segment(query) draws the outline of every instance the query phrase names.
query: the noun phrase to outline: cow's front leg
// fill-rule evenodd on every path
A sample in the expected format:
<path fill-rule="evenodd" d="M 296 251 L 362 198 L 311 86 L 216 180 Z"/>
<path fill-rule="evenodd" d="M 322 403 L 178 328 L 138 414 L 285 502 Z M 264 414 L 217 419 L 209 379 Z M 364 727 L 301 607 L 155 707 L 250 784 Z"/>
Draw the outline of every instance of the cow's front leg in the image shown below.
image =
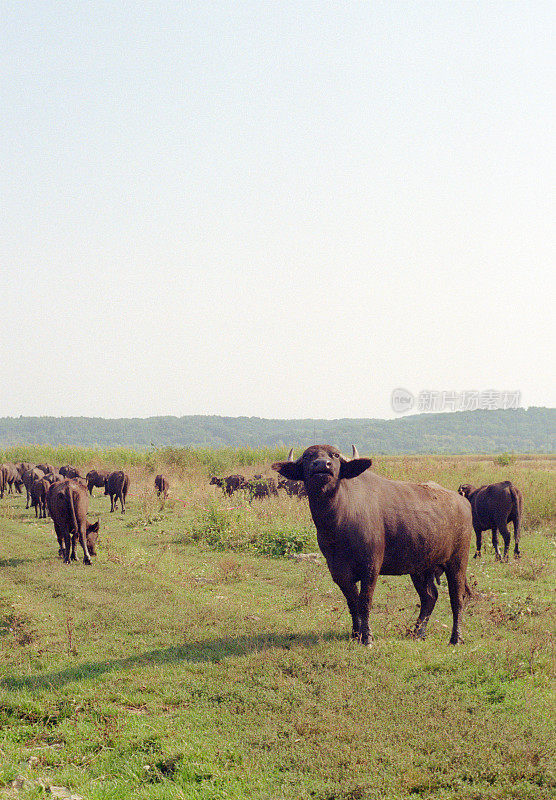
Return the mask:
<path fill-rule="evenodd" d="M 358 599 L 358 611 L 360 620 L 361 630 L 360 642 L 364 645 L 369 647 L 372 640 L 369 624 L 369 614 L 372 604 L 372 600 L 378 576 L 378 570 L 372 572 L 366 577 L 361 580 L 361 587 Z"/>

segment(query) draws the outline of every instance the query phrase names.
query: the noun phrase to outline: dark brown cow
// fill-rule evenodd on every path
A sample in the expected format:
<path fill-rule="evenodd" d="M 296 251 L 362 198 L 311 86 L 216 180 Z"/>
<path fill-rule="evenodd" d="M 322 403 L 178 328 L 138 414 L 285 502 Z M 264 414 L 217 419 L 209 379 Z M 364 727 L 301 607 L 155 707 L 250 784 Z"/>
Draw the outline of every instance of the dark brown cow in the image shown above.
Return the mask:
<path fill-rule="evenodd" d="M 254 476 L 254 478 L 245 481 L 241 488 L 247 491 L 250 503 L 254 499 L 262 499 L 271 495 L 278 496 L 278 488 L 275 480 L 272 478 L 260 476 Z"/>
<path fill-rule="evenodd" d="M 27 470 L 23 472 L 22 479 L 26 489 L 27 494 L 27 498 L 26 507 L 28 509 L 30 505 L 31 496 L 30 491 L 32 485 L 35 481 L 40 479 L 44 477 L 44 472 L 37 468 L 33 468 Z"/>
<path fill-rule="evenodd" d="M 109 470 L 101 470 L 93 469 L 87 473 L 86 478 L 88 490 L 91 496 L 93 487 L 102 488 L 104 489 L 106 486 L 106 482 L 110 472 Z"/>
<path fill-rule="evenodd" d="M 520 529 L 523 510 L 523 497 L 521 491 L 508 480 L 494 484 L 486 485 L 476 488 L 469 484 L 462 484 L 458 489 L 459 494 L 467 498 L 471 505 L 474 529 L 476 536 L 476 549 L 475 558 L 481 557 L 482 532 L 489 529 L 492 531 L 492 541 L 495 552 L 495 560 L 501 560 L 498 542 L 498 530 L 504 541 L 504 559 L 507 559 L 511 536 L 507 526 L 511 520 L 514 530 L 514 557 L 519 558 L 521 554 L 519 549 Z"/>
<path fill-rule="evenodd" d="M 234 474 L 224 478 L 212 477 L 210 481 L 210 485 L 218 485 L 229 497 L 236 491 L 244 487 L 245 480 L 244 476 L 239 474 Z"/>
<path fill-rule="evenodd" d="M 51 484 L 44 478 L 36 480 L 30 485 L 31 507 L 35 507 L 35 516 L 41 518 L 46 518 L 47 514 L 47 495 Z"/>
<path fill-rule="evenodd" d="M 90 555 L 96 555 L 95 548 L 98 539 L 99 521 L 92 523 L 87 522 L 87 514 L 89 498 L 85 487 L 73 480 L 69 479 L 51 485 L 47 497 L 48 509 L 53 520 L 59 545 L 59 554 L 63 559 L 64 563 L 69 564 L 70 560 L 77 560 L 76 553 L 76 542 L 78 537 L 84 553 L 83 563 L 87 564 L 91 563 Z"/>
<path fill-rule="evenodd" d="M 461 642 L 460 628 L 464 596 L 470 592 L 465 579 L 472 528 L 471 508 L 457 493 L 434 484 L 409 483 L 389 480 L 370 471 L 371 458 L 345 459 L 337 449 L 328 445 L 315 445 L 306 449 L 299 459 L 276 463 L 272 467 L 289 480 L 304 480 L 311 512 L 317 531 L 318 544 L 327 561 L 332 578 L 345 595 L 352 618 L 352 637 L 366 645 L 370 644 L 369 611 L 378 575 L 396 575 L 409 574 L 420 598 L 421 607 L 413 635 L 422 638 L 438 596 L 435 580 L 445 571 L 447 577 L 453 620 L 450 644 Z"/>
<path fill-rule="evenodd" d="M 76 467 L 69 465 L 65 465 L 60 467 L 59 474 L 63 475 L 65 478 L 70 479 L 80 478 L 83 477 L 80 472 Z"/>
<path fill-rule="evenodd" d="M 169 486 L 169 482 L 166 477 L 160 474 L 155 477 L 155 487 L 159 498 L 162 493 L 164 499 L 168 498 Z"/>
<path fill-rule="evenodd" d="M 121 513 L 125 513 L 125 504 L 129 486 L 129 476 L 121 470 L 110 473 L 106 481 L 105 490 L 104 494 L 110 496 L 111 506 L 110 511 L 113 512 L 116 507 L 116 503 L 119 499 L 121 507 Z"/>

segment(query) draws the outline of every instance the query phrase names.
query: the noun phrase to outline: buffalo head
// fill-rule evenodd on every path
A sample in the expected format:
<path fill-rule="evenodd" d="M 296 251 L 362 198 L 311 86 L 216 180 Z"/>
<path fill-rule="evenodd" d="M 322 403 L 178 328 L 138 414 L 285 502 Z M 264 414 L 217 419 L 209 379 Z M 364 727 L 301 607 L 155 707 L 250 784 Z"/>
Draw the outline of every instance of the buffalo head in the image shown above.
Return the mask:
<path fill-rule="evenodd" d="M 459 486 L 458 491 L 459 494 L 464 497 L 469 498 L 469 495 L 474 491 L 474 487 L 472 485 L 468 484 L 463 484 Z"/>
<path fill-rule="evenodd" d="M 98 540 L 99 532 L 99 519 L 94 523 L 87 523 L 86 537 L 87 541 L 87 547 L 91 555 L 96 555 L 95 546 Z"/>
<path fill-rule="evenodd" d="M 286 461 L 274 463 L 271 467 L 287 479 L 304 482 L 306 487 L 312 491 L 319 492 L 326 492 L 333 491 L 340 480 L 355 478 L 371 466 L 373 460 L 366 458 L 355 458 L 348 460 L 335 448 L 329 445 L 313 445 L 305 450 L 297 461 L 293 461 L 293 456 L 290 450 L 290 458 Z"/>

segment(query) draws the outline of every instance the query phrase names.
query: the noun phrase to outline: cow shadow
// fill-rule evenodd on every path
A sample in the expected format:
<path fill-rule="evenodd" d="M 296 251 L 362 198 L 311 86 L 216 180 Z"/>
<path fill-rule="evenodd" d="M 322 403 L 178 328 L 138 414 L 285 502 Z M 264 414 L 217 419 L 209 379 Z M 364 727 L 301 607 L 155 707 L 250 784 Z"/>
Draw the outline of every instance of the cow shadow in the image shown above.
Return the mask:
<path fill-rule="evenodd" d="M 345 636 L 336 632 L 329 632 L 322 634 L 313 633 L 301 635 L 273 634 L 262 634 L 232 638 L 221 638 L 150 651 L 118 659 L 111 659 L 100 662 L 92 662 L 71 666 L 63 670 L 32 676 L 3 678 L 0 682 L 0 687 L 10 690 L 59 688 L 67 683 L 90 679 L 108 672 L 123 670 L 142 665 L 161 665 L 180 662 L 201 663 L 218 663 L 230 657 L 244 656 L 250 653 L 276 649 L 290 650 L 294 646 L 312 647 L 322 642 L 345 640 Z"/>

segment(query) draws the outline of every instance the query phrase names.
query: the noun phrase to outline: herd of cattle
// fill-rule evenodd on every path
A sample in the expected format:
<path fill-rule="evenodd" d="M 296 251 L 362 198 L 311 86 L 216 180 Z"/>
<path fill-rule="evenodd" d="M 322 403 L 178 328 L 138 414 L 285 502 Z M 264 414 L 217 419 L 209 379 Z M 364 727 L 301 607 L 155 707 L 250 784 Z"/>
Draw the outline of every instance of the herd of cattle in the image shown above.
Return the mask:
<path fill-rule="evenodd" d="M 476 536 L 476 558 L 481 556 L 482 531 L 491 530 L 496 559 L 507 559 L 510 543 L 509 521 L 513 523 L 516 559 L 520 556 L 519 544 L 523 504 L 522 494 L 509 480 L 477 488 L 463 483 L 456 492 L 433 482 L 413 483 L 386 479 L 370 471 L 371 459 L 360 458 L 354 445 L 352 458 L 348 459 L 330 445 L 309 446 L 296 462 L 291 449 L 288 460 L 271 465 L 282 477 L 280 481 L 258 475 L 250 480 L 239 474 L 211 478 L 210 484 L 219 486 L 228 497 L 237 491 L 245 492 L 250 501 L 277 495 L 280 488 L 290 496 L 307 497 L 317 533 L 317 539 L 333 579 L 345 596 L 352 619 L 352 637 L 366 645 L 370 644 L 369 612 L 378 575 L 409 575 L 420 598 L 421 608 L 414 630 L 414 636 L 423 637 L 438 596 L 436 585 L 444 573 L 447 580 L 453 618 L 451 644 L 461 641 L 461 616 L 464 599 L 469 593 L 466 574 L 472 530 Z M 90 564 L 99 532 L 99 522 L 91 523 L 87 520 L 89 498 L 95 487 L 102 488 L 111 501 L 110 512 L 115 511 L 117 502 L 124 514 L 130 478 L 124 471 L 90 470 L 84 478 L 74 466 L 66 465 L 56 471 L 52 464 L 0 464 L 0 498 L 7 493 L 27 491 L 27 508 L 34 507 L 38 517 L 52 516 L 59 546 L 59 554 L 65 563 L 76 560 L 76 543 L 78 539 L 84 553 L 84 563 Z M 158 496 L 168 497 L 169 483 L 164 475 L 156 475 L 155 486 Z M 499 551 L 498 532 L 504 540 L 503 557 Z"/>

